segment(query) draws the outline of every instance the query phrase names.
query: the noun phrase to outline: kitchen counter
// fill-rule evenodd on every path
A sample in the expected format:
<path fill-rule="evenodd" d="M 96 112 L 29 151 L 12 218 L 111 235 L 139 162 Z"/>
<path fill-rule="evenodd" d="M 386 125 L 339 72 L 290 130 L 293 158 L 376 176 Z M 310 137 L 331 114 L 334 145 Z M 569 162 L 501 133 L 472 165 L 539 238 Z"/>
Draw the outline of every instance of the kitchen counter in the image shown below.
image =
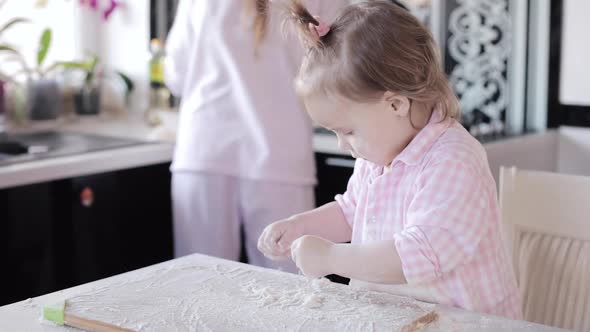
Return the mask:
<path fill-rule="evenodd" d="M 174 330 L 179 331 L 320 331 L 393 331 L 397 331 L 426 315 L 437 315 L 436 319 L 428 324 L 425 331 L 560 331 L 557 329 L 522 321 L 516 321 L 422 302 L 390 294 L 355 289 L 345 285 L 332 283 L 324 279 L 311 280 L 303 276 L 270 270 L 202 255 L 194 254 L 138 270 L 5 306 L 0 307 L 0 331 L 60 331 L 73 330 L 43 321 L 40 317 L 42 307 L 67 299 L 69 313 L 135 330 L 150 331 Z"/>
<path fill-rule="evenodd" d="M 148 126 L 139 115 L 132 115 L 113 117 L 97 116 L 83 117 L 68 121 L 52 121 L 38 122 L 25 128 L 12 128 L 10 133 L 21 133 L 52 130 L 100 135 L 149 141 L 149 144 L 145 144 L 67 156 L 20 163 L 0 167 L 0 189 L 17 186 L 116 170 L 150 165 L 160 163 L 171 162 L 174 149 L 176 114 L 168 112 L 164 114 L 166 126 L 154 127 Z M 337 141 L 335 135 L 315 134 L 313 143 L 316 152 L 346 155 L 337 148 Z"/>
<path fill-rule="evenodd" d="M 57 158 L 0 167 L 0 189 L 8 187 L 114 170 L 145 166 L 158 163 L 171 162 L 173 154 L 177 117 L 177 113 L 162 112 L 163 125 L 158 127 L 148 127 L 140 115 L 120 117 L 81 117 L 74 121 L 62 122 L 51 121 L 38 123 L 28 128 L 16 128 L 13 132 L 49 130 L 59 130 L 149 141 L 153 144 L 139 145 L 130 147 Z M 554 143 L 557 133 L 553 131 L 545 133 L 531 134 L 517 137 L 495 140 L 484 144 L 494 178 L 498 181 L 498 171 L 500 165 L 514 165 L 518 167 L 536 169 L 541 165 L 547 164 L 547 159 L 551 156 L 541 151 Z M 348 153 L 339 150 L 336 136 L 321 131 L 313 135 L 313 145 L 315 152 L 346 157 L 351 157 Z"/>
<path fill-rule="evenodd" d="M 52 130 L 88 134 L 92 134 L 149 141 L 149 144 L 142 144 L 118 148 L 24 162 L 0 167 L 0 189 L 17 186 L 91 174 L 151 165 L 160 163 L 171 162 L 174 146 L 172 142 L 157 138 L 153 135 L 154 130 L 146 125 L 139 119 L 131 117 L 120 118 L 89 117 L 67 122 L 59 121 L 39 122 L 26 128 L 13 128 L 10 133 L 22 133 Z"/>

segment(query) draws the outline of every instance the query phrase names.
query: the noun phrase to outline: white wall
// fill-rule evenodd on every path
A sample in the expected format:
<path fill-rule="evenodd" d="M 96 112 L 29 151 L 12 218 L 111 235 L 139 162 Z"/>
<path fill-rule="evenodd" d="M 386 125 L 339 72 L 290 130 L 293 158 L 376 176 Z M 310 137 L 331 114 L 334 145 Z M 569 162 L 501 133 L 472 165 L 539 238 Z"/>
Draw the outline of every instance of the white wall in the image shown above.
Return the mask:
<path fill-rule="evenodd" d="M 0 23 L 2 25 L 10 19 L 16 17 L 24 17 L 30 19 L 32 22 L 15 26 L 2 35 L 2 43 L 10 43 L 20 50 L 27 60 L 30 67 L 36 65 L 36 60 L 38 45 L 42 30 L 47 27 L 51 27 L 53 34 L 52 45 L 45 61 L 49 64 L 54 61 L 59 60 L 65 61 L 74 59 L 76 51 L 76 42 L 74 36 L 74 11 L 72 1 L 50 1 L 46 8 L 35 8 L 35 1 L 27 0 L 12 0 L 6 2 L 0 10 Z M 0 61 L 0 69 L 4 72 L 13 73 L 22 68 L 16 62 L 6 61 L 6 55 Z"/>
<path fill-rule="evenodd" d="M 570 127 L 560 127 L 559 130 L 558 161 L 557 170 L 560 173 L 572 174 L 577 175 L 590 176 L 590 129 L 586 128 Z"/>
<path fill-rule="evenodd" d="M 498 141 L 484 145 L 486 150 L 489 164 L 496 183 L 499 184 L 499 171 L 501 166 L 509 167 L 513 166 L 524 169 L 553 172 L 557 171 L 558 155 L 558 142 L 559 138 L 557 132 L 553 131 L 549 131 L 544 133 L 528 135 Z"/>
<path fill-rule="evenodd" d="M 76 12 L 78 31 L 76 38 L 79 45 L 79 55 L 95 54 L 99 56 L 102 63 L 114 69 L 119 70 L 128 75 L 135 82 L 135 91 L 132 97 L 131 104 L 132 111 L 142 111 L 148 107 L 148 86 L 149 74 L 148 70 L 149 52 L 149 0 L 128 0 L 122 1 L 122 6 L 115 11 L 106 23 L 102 20 L 101 13 L 90 10 L 87 6 L 77 7 Z"/>
<path fill-rule="evenodd" d="M 550 130 L 544 133 L 521 136 L 516 138 L 501 140 L 492 143 L 484 144 L 487 154 L 490 167 L 495 180 L 499 185 L 499 166 L 514 167 L 524 169 L 576 175 L 590 176 L 590 128 L 562 127 L 557 130 Z"/>
<path fill-rule="evenodd" d="M 590 105 L 590 39 L 589 35 L 590 31 L 590 21 L 587 14 L 590 13 L 590 0 L 564 0 L 564 10 L 562 20 L 563 27 L 562 34 L 561 67 L 560 88 L 560 100 L 562 104 L 577 105 Z"/>
<path fill-rule="evenodd" d="M 135 82 L 135 91 L 131 99 L 131 110 L 142 111 L 148 106 L 149 15 L 149 0 L 121 0 L 121 6 L 114 11 L 107 22 L 102 19 L 102 11 L 91 10 L 88 5 L 80 5 L 79 0 L 50 0 L 46 8 L 35 8 L 36 1 L 28 0 L 9 0 L 0 11 L 0 24 L 15 16 L 23 16 L 31 19 L 32 23 L 18 26 L 6 33 L 0 42 L 10 42 L 22 51 L 30 65 L 35 65 L 38 42 L 42 30 L 46 27 L 52 28 L 53 32 L 52 46 L 46 60 L 47 65 L 54 61 L 80 60 L 86 56 L 95 54 L 99 56 L 102 64 L 107 67 L 122 71 Z M 10 74 L 20 70 L 21 66 L 14 62 L 7 62 L 4 56 L 0 61 L 0 71 Z M 106 8 L 107 0 L 99 0 L 99 8 Z"/>

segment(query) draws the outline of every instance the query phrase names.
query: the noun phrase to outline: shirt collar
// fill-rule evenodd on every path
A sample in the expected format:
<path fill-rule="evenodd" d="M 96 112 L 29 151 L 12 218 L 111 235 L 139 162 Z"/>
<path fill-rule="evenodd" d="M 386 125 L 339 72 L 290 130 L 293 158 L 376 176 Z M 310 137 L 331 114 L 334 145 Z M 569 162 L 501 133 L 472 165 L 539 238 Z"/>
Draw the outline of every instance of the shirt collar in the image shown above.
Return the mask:
<path fill-rule="evenodd" d="M 396 156 L 392 163 L 400 161 L 408 165 L 415 165 L 420 162 L 438 138 L 450 127 L 454 120 L 449 118 L 442 120 L 443 116 L 441 111 L 435 110 L 426 126 L 422 129 L 417 134 L 400 154 Z"/>

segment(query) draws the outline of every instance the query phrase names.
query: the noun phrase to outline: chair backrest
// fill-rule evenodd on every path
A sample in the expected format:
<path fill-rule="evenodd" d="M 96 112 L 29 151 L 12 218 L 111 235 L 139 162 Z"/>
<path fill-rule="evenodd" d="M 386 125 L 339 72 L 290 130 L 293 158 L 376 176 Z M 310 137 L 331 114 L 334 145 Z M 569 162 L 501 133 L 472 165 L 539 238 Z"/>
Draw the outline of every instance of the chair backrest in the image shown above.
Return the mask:
<path fill-rule="evenodd" d="M 500 202 L 504 226 L 523 302 L 523 312 L 526 319 L 533 322 L 581 331 L 590 331 L 590 177 L 575 176 L 544 172 L 519 170 L 515 168 L 500 168 Z"/>

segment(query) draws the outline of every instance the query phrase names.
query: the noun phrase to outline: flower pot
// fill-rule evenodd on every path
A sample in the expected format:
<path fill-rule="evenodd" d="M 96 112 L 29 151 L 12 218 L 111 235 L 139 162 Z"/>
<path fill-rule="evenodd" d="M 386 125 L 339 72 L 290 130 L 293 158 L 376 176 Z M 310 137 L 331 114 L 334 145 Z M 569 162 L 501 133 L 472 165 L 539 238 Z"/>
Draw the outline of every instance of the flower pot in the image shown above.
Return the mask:
<path fill-rule="evenodd" d="M 33 120 L 52 120 L 57 118 L 61 110 L 61 95 L 59 87 L 55 80 L 41 79 L 30 83 L 28 87 L 28 104 L 30 108 L 30 118 Z"/>
<path fill-rule="evenodd" d="M 95 115 L 99 113 L 100 109 L 100 87 L 84 87 L 76 92 L 74 95 L 74 99 L 76 108 L 76 113 L 83 115 Z"/>
<path fill-rule="evenodd" d="M 4 95 L 5 101 L 4 105 L 8 122 L 17 126 L 24 126 L 28 124 L 30 119 L 30 110 L 27 98 L 27 88 L 22 86 L 10 83 L 4 84 L 5 93 Z"/>

